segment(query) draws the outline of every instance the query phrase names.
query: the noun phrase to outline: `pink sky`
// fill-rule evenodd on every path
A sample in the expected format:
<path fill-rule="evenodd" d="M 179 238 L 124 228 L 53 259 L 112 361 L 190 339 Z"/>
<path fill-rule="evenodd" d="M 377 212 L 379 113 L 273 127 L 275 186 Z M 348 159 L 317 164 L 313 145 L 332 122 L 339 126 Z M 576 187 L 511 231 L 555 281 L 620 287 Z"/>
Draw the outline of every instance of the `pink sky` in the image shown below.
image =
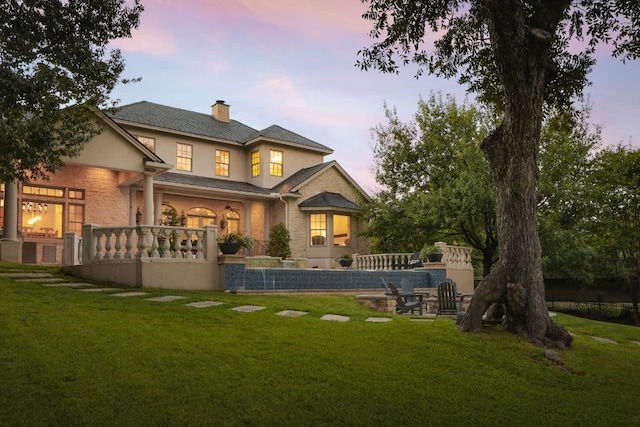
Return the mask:
<path fill-rule="evenodd" d="M 403 120 L 409 120 L 416 110 L 419 97 L 427 97 L 432 90 L 455 94 L 461 102 L 466 92 L 454 81 L 425 76 L 416 81 L 410 69 L 402 70 L 399 75 L 384 75 L 374 71 L 364 72 L 354 66 L 358 50 L 371 44 L 368 34 L 370 24 L 360 18 L 366 6 L 358 0 L 143 0 L 144 10 L 140 25 L 131 38 L 113 43 L 122 50 L 127 66 L 123 77 L 142 77 L 142 82 L 117 88 L 112 94 L 122 105 L 143 100 L 210 114 L 212 103 L 221 99 L 231 106 L 231 118 L 257 129 L 276 124 L 335 149 L 334 154 L 327 159 L 336 159 L 364 189 L 372 193 L 376 183 L 370 170 L 373 164 L 371 129 L 384 121 L 383 102 L 395 107 Z M 594 105 L 591 122 L 603 125 L 605 143 L 632 142 L 635 147 L 640 147 L 640 60 L 622 65 L 618 60 L 602 57 L 591 76 L 594 85 L 587 90 Z"/>

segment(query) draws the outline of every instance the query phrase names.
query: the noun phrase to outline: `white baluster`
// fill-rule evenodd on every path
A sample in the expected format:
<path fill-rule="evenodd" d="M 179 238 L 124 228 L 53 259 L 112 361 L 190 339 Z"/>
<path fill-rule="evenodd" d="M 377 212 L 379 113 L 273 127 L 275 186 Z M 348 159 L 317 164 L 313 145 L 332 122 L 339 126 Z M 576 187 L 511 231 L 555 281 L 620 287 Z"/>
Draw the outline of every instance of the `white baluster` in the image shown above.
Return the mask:
<path fill-rule="evenodd" d="M 202 259 L 204 258 L 203 247 L 202 241 L 203 241 L 204 232 L 202 231 L 196 231 L 197 240 L 196 243 L 196 259 Z"/>
<path fill-rule="evenodd" d="M 124 233 L 126 237 L 125 242 L 125 254 L 123 258 L 128 259 L 132 258 L 132 252 L 131 254 L 132 244 L 131 240 L 132 232 L 133 230 L 129 228 L 124 230 Z"/>
<path fill-rule="evenodd" d="M 151 232 L 153 237 L 152 244 L 152 252 L 151 257 L 154 258 L 159 258 L 160 256 L 158 249 L 159 246 L 158 241 L 158 229 L 152 227 Z"/>
<path fill-rule="evenodd" d="M 95 258 L 98 260 L 102 260 L 104 256 L 103 252 L 102 241 L 103 233 L 100 231 L 96 231 L 96 254 Z"/>
<path fill-rule="evenodd" d="M 105 238 L 106 242 L 105 243 L 105 247 L 106 259 L 109 260 L 113 259 L 113 254 L 111 250 L 112 249 L 111 242 L 112 231 L 110 230 L 109 230 L 105 232 Z"/>

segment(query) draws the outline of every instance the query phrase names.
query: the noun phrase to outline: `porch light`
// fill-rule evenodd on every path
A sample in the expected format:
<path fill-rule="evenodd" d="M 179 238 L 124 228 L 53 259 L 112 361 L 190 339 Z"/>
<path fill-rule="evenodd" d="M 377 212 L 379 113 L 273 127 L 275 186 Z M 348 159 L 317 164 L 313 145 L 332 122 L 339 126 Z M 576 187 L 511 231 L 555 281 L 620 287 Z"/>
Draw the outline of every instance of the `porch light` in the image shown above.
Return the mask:
<path fill-rule="evenodd" d="M 184 209 L 180 217 L 180 223 L 182 227 L 186 226 L 187 222 L 187 217 L 184 212 Z"/>

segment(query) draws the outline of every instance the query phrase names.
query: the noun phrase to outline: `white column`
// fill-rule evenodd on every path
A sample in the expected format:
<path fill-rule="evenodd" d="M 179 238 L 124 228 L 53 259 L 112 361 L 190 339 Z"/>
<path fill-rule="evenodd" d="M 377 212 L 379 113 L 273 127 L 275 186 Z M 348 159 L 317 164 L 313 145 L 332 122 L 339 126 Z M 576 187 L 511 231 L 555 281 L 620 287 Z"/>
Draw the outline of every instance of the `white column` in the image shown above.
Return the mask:
<path fill-rule="evenodd" d="M 143 221 L 143 225 L 154 225 L 154 208 L 153 185 L 153 178 L 154 174 L 146 172 L 144 174 L 144 203 L 143 210 L 144 208 Z"/>
<path fill-rule="evenodd" d="M 4 215 L 3 236 L 3 240 L 18 241 L 17 236 L 17 216 L 18 211 L 17 200 L 17 183 L 14 181 L 9 183 L 5 183 L 4 198 Z"/>
<path fill-rule="evenodd" d="M 155 210 L 154 224 L 159 225 L 161 224 L 162 208 L 162 202 L 163 192 L 155 192 L 154 197 L 154 212 Z"/>
<path fill-rule="evenodd" d="M 137 189 L 133 188 L 130 188 L 129 215 L 129 226 L 133 227 L 136 226 L 136 219 L 137 203 L 136 199 Z"/>

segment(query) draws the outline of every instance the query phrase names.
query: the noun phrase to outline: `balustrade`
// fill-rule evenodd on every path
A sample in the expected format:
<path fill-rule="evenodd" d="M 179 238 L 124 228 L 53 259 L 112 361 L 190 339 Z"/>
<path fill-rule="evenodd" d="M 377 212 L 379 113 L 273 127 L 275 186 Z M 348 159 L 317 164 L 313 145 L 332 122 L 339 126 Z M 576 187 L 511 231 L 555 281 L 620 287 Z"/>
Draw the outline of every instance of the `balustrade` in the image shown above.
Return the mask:
<path fill-rule="evenodd" d="M 93 242 L 90 247 L 92 253 L 91 260 L 102 261 L 109 260 L 162 258 L 163 259 L 188 259 L 205 260 L 207 256 L 207 237 L 211 235 L 215 243 L 214 248 L 218 249 L 215 240 L 215 233 L 207 233 L 208 229 L 166 226 L 110 227 L 98 227 L 89 225 L 83 232 L 90 231 L 89 241 Z"/>
<path fill-rule="evenodd" d="M 354 255 L 355 268 L 361 270 L 391 270 L 408 268 L 409 262 L 414 254 L 410 253 L 387 253 L 383 254 L 361 255 Z M 443 242 L 437 242 L 435 245 L 441 248 L 443 255 L 442 262 L 447 268 L 460 269 L 473 269 L 471 261 L 471 256 L 472 248 L 459 246 L 450 246 Z"/>

